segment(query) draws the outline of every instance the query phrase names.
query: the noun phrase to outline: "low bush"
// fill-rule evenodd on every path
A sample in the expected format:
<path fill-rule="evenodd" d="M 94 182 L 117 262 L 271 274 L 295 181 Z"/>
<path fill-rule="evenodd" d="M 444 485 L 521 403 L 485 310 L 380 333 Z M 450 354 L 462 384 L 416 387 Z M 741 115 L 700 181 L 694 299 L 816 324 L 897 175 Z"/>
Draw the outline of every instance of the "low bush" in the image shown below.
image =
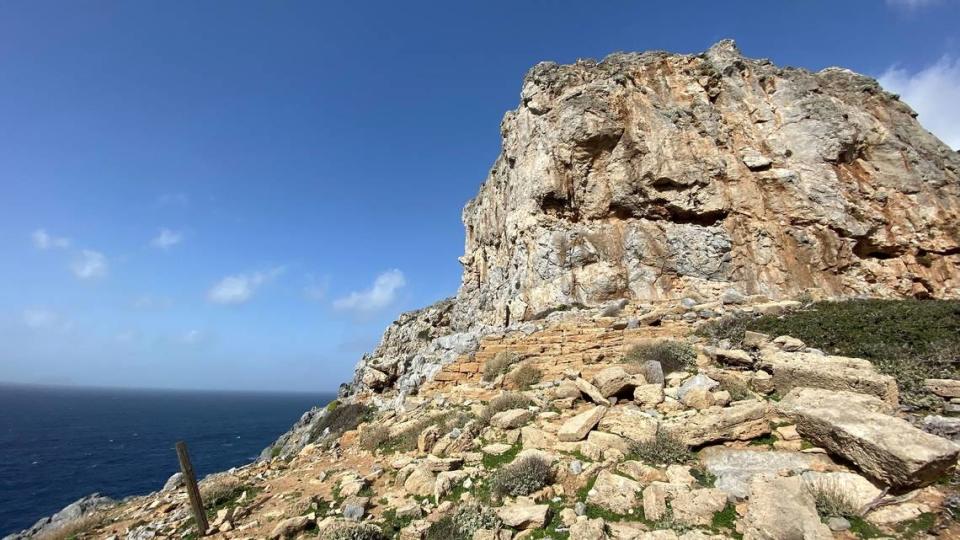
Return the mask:
<path fill-rule="evenodd" d="M 526 408 L 533 404 L 531 399 L 520 393 L 514 392 L 505 392 L 490 400 L 478 419 L 481 424 L 485 426 L 489 424 L 490 419 L 497 413 L 509 410 L 516 409 Z"/>
<path fill-rule="evenodd" d="M 502 374 L 506 373 L 512 365 L 519 361 L 519 354 L 507 351 L 502 351 L 497 353 L 494 357 L 485 362 L 482 379 L 487 382 L 492 381 Z"/>
<path fill-rule="evenodd" d="M 428 529 L 425 540 L 472 540 L 475 532 L 484 529 L 498 529 L 504 525 L 494 510 L 479 504 L 465 504 L 458 507 L 456 511 L 441 518 Z"/>
<path fill-rule="evenodd" d="M 629 363 L 643 364 L 648 361 L 656 361 L 660 363 L 664 375 L 690 368 L 694 365 L 696 358 L 696 353 L 691 345 L 687 342 L 674 340 L 661 340 L 653 342 L 635 345 L 626 353 L 623 360 Z"/>
<path fill-rule="evenodd" d="M 841 482 L 824 479 L 806 483 L 807 489 L 813 496 L 818 513 L 823 517 L 836 517 L 851 518 L 860 516 L 860 510 L 848 495 Z"/>
<path fill-rule="evenodd" d="M 386 536 L 384 536 L 380 528 L 370 524 L 363 524 L 357 523 L 355 524 L 345 524 L 338 526 L 324 535 L 325 540 L 386 540 Z"/>
<path fill-rule="evenodd" d="M 543 376 L 542 371 L 536 367 L 530 364 L 523 364 L 510 372 L 507 378 L 510 384 L 514 387 L 523 390 L 529 389 L 533 385 L 540 382 Z"/>
<path fill-rule="evenodd" d="M 239 497 L 247 487 L 236 477 L 229 474 L 219 474 L 206 479 L 200 483 L 199 488 L 201 498 L 206 508 L 214 508 Z"/>
<path fill-rule="evenodd" d="M 367 424 L 368 427 L 360 432 L 358 439 L 359 445 L 364 449 L 372 452 L 376 450 L 386 443 L 389 439 L 389 429 L 385 427 L 377 425 L 371 425 Z"/>
<path fill-rule="evenodd" d="M 328 405 L 326 412 L 313 428 L 311 432 L 310 440 L 314 441 L 323 435 L 328 428 L 330 434 L 336 437 L 347 431 L 356 429 L 359 424 L 367 420 L 372 410 L 367 405 L 359 403 L 341 404 L 333 408 Z"/>
<path fill-rule="evenodd" d="M 690 461 L 694 457 L 687 446 L 678 438 L 664 429 L 658 429 L 654 437 L 647 441 L 636 442 L 632 445 L 629 458 L 650 464 L 657 465 L 682 464 Z"/>
<path fill-rule="evenodd" d="M 527 456 L 519 459 L 495 472 L 490 479 L 491 492 L 499 497 L 528 495 L 552 483 L 554 477 L 552 467 L 548 461 L 538 456 Z"/>
<path fill-rule="evenodd" d="M 442 436 L 457 428 L 463 428 L 475 417 L 463 411 L 451 411 L 429 416 L 415 422 L 394 437 L 388 436 L 376 445 L 386 451 L 407 451 L 416 449 L 418 439 L 421 433 L 432 426 L 437 426 Z"/>
<path fill-rule="evenodd" d="M 780 315 L 726 317 L 701 328 L 697 333 L 716 342 L 726 339 L 735 347 L 741 346 L 745 330 L 761 332 L 772 336 L 789 335 L 804 341 L 807 345 L 832 354 L 863 358 L 872 361 L 879 371 L 897 378 L 903 403 L 916 408 L 937 408 L 941 402 L 924 389 L 923 380 L 927 378 L 960 378 L 960 301 L 922 300 L 848 300 L 839 302 L 816 302 L 807 307 Z"/>

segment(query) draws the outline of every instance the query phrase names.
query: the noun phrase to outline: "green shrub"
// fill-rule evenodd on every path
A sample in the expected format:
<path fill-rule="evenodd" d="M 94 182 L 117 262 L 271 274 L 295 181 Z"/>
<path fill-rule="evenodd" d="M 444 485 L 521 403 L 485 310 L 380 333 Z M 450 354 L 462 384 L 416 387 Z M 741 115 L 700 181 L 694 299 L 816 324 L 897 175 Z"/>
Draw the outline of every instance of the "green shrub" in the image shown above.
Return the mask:
<path fill-rule="evenodd" d="M 387 540 L 380 528 L 370 524 L 360 524 L 362 523 L 351 524 L 345 523 L 328 532 L 324 538 L 328 540 Z"/>
<path fill-rule="evenodd" d="M 528 389 L 533 385 L 541 381 L 543 374 L 541 370 L 530 364 L 523 364 L 510 372 L 507 378 L 511 385 L 516 388 L 524 390 Z"/>
<path fill-rule="evenodd" d="M 353 430 L 361 423 L 366 420 L 371 411 L 367 405 L 358 403 L 353 403 L 349 404 L 341 404 L 332 409 L 328 406 L 326 414 L 320 419 L 311 431 L 310 441 L 314 441 L 323 435 L 324 431 L 329 428 L 329 433 L 335 437 L 340 435 L 346 431 Z"/>
<path fill-rule="evenodd" d="M 636 442 L 632 444 L 629 458 L 650 464 L 659 465 L 680 464 L 688 462 L 694 457 L 685 444 L 678 438 L 664 429 L 658 429 L 654 437 L 649 440 Z"/>
<path fill-rule="evenodd" d="M 800 339 L 810 346 L 832 354 L 863 358 L 872 361 L 879 371 L 897 379 L 904 404 L 919 408 L 935 408 L 942 402 L 924 390 L 923 380 L 927 378 L 960 378 L 960 301 L 920 300 L 848 300 L 839 302 L 816 302 L 805 308 L 780 315 L 726 317 L 715 323 L 704 325 L 698 333 L 713 340 L 729 339 L 734 346 L 741 345 L 745 329 L 773 335 L 789 335 Z"/>
<path fill-rule="evenodd" d="M 481 414 L 478 420 L 484 426 L 488 425 L 491 418 L 497 413 L 509 410 L 516 409 L 526 408 L 533 404 L 531 399 L 520 393 L 514 392 L 505 392 L 492 399 L 488 404 Z"/>
<path fill-rule="evenodd" d="M 735 377 L 726 377 L 720 381 L 719 389 L 727 391 L 730 395 L 731 401 L 737 401 L 754 398 L 754 395 L 747 383 Z"/>
<path fill-rule="evenodd" d="M 674 340 L 661 340 L 653 342 L 635 345 L 626 353 L 623 360 L 629 363 L 643 364 L 648 361 L 656 361 L 660 363 L 664 375 L 690 368 L 694 365 L 696 358 L 696 353 L 691 345 L 687 342 Z"/>
<path fill-rule="evenodd" d="M 494 510 L 479 504 L 467 504 L 460 506 L 453 514 L 448 514 L 436 521 L 428 530 L 424 540 L 472 540 L 475 532 L 482 529 L 497 529 L 503 526 L 502 522 Z"/>
<path fill-rule="evenodd" d="M 433 523 L 426 532 L 423 540 L 470 540 L 469 538 L 461 534 L 454 520 L 454 516 L 449 514 L 442 517 Z"/>
<path fill-rule="evenodd" d="M 519 354 L 507 351 L 501 351 L 485 363 L 482 380 L 488 382 L 492 381 L 502 374 L 506 373 L 512 365 L 519 361 Z"/>
<path fill-rule="evenodd" d="M 519 459 L 496 472 L 491 478 L 491 492 L 500 497 L 509 496 L 519 496 L 528 495 L 552 483 L 554 477 L 552 467 L 548 461 L 538 456 L 527 456 Z"/>
<path fill-rule="evenodd" d="M 328 412 L 335 410 L 340 404 L 341 403 L 337 400 L 333 400 L 327 404 L 325 408 Z"/>

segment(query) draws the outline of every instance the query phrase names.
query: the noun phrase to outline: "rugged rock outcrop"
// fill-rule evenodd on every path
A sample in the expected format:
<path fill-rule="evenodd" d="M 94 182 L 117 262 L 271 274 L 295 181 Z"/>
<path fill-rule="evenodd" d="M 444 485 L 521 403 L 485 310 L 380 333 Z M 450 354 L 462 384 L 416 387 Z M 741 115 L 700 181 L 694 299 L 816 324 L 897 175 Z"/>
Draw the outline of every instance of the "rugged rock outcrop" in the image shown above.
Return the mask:
<path fill-rule="evenodd" d="M 760 294 L 776 299 L 816 288 L 827 296 L 960 297 L 960 156 L 920 126 L 910 108 L 869 78 L 837 67 L 814 72 L 743 57 L 732 41 L 722 41 L 701 55 L 683 55 L 658 52 L 613 54 L 600 62 L 583 61 L 570 65 L 539 63 L 524 77 L 519 108 L 506 114 L 501 125 L 502 151 L 476 197 L 463 210 L 466 238 L 462 282 L 457 297 L 402 316 L 386 332 L 379 347 L 361 361 L 348 393 L 394 389 L 401 393 L 411 392 L 459 353 L 472 351 L 478 336 L 540 318 L 554 310 L 598 306 L 623 298 L 641 302 L 688 296 L 719 299 L 725 293 Z"/>

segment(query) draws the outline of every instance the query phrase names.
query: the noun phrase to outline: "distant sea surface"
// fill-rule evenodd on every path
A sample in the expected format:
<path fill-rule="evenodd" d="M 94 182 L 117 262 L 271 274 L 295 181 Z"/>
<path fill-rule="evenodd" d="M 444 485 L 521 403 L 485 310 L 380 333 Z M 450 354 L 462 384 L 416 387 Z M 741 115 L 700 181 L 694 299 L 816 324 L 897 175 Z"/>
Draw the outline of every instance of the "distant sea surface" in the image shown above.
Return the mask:
<path fill-rule="evenodd" d="M 95 492 L 118 499 L 159 490 L 170 475 L 180 470 L 174 447 L 177 440 L 186 440 L 198 477 L 252 462 L 262 450 L 284 432 L 309 408 L 333 400 L 334 394 L 306 394 L 102 389 L 8 385 L 0 384 L 0 537 L 21 530 L 83 496 Z"/>

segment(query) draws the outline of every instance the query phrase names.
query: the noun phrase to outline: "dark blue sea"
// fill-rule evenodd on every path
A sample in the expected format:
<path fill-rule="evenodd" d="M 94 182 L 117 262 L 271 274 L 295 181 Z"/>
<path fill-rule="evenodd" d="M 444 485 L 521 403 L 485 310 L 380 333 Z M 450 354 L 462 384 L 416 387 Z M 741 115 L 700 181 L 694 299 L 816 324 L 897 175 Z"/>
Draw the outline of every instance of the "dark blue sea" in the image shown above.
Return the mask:
<path fill-rule="evenodd" d="M 249 463 L 312 406 L 329 402 L 334 394 L 259 393 L 101 389 L 0 385 L 0 537 L 31 526 L 35 521 L 94 491 L 116 498 L 159 490 L 168 477 L 179 470 L 174 447 L 177 440 L 186 440 L 198 477 Z"/>

